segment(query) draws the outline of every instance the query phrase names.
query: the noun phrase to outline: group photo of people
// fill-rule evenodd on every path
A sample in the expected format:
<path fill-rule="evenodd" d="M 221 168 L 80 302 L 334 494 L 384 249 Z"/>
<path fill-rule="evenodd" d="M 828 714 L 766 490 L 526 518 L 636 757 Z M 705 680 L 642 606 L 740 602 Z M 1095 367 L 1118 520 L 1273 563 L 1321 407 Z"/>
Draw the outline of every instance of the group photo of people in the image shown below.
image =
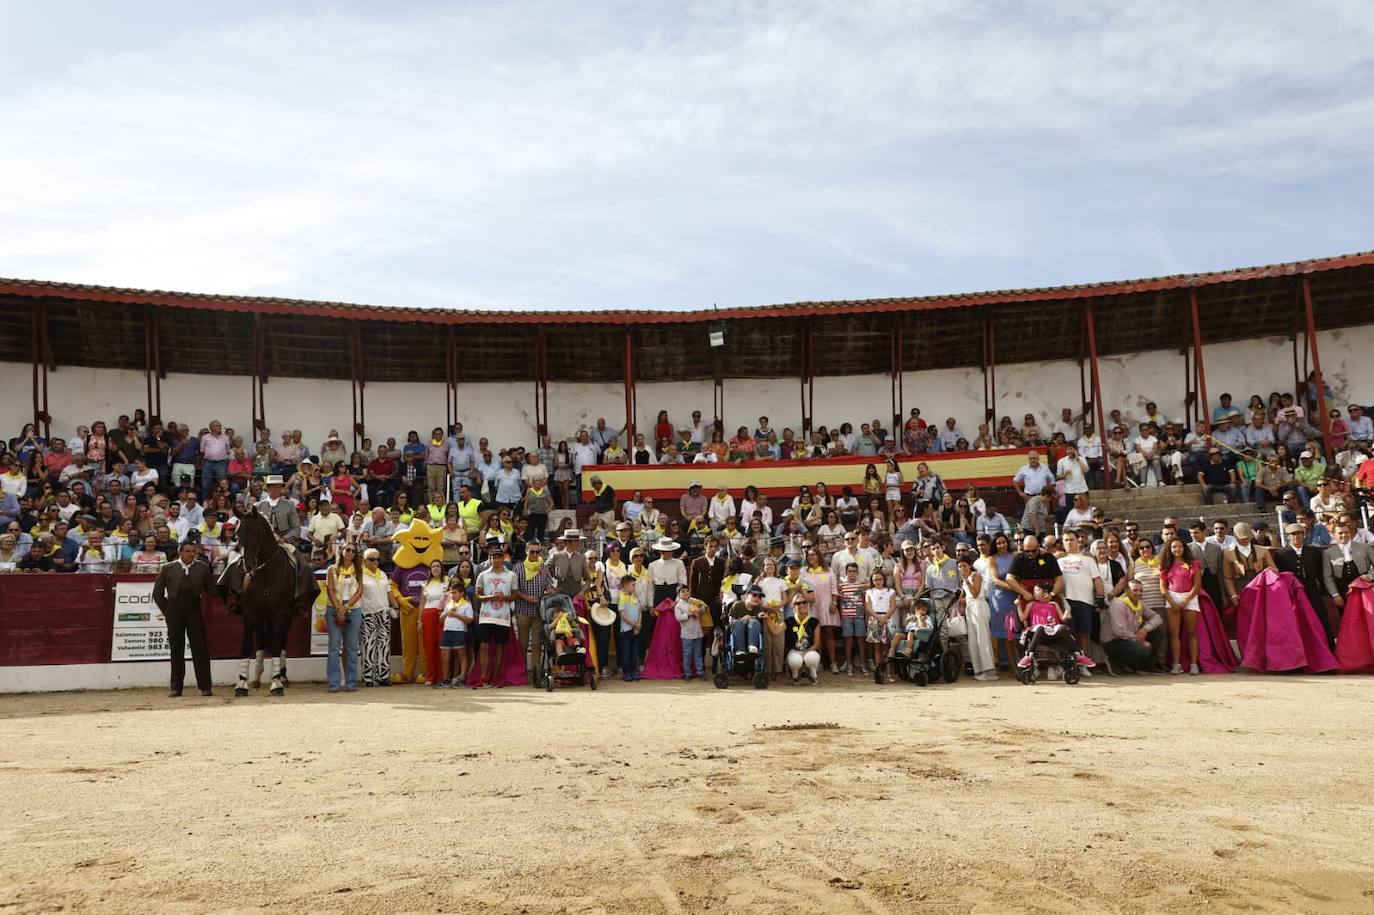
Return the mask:
<path fill-rule="evenodd" d="M 1228 672 L 1237 669 L 1358 669 L 1370 656 L 1370 632 L 1352 623 L 1365 611 L 1374 553 L 1363 497 L 1374 481 L 1374 426 L 1359 403 L 1332 412 L 1324 441 L 1310 384 L 1305 391 L 1250 396 L 1242 408 L 1229 393 L 1190 427 L 1148 403 L 1138 418 L 1112 409 L 1105 441 L 1082 412 L 976 424 L 969 436 L 956 416 L 929 424 L 915 407 L 897 431 L 875 419 L 800 432 L 773 426 L 766 415 L 728 436 L 697 409 L 677 423 L 663 410 L 647 431 L 611 428 L 603 419 L 563 440 L 496 446 L 457 423 L 346 445 L 335 429 L 315 448 L 296 429 L 246 438 L 217 420 L 196 426 L 135 411 L 58 438 L 25 425 L 0 453 L 0 573 L 159 573 L 167 564 L 203 563 L 231 605 L 243 581 L 237 532 L 246 513 L 257 512 L 318 584 L 330 640 L 327 690 L 419 683 L 433 687 L 551 685 L 554 671 L 574 661 L 590 680 L 701 679 L 727 686 L 736 667 L 761 688 L 771 683 L 819 684 L 823 677 L 872 677 L 876 682 L 1019 679 Z M 734 465 L 742 482 L 776 462 L 818 462 L 857 457 L 852 485 L 704 487 L 692 478 L 676 493 L 616 492 L 596 468 L 671 464 Z M 1104 486 L 1128 489 L 1196 485 L 1201 501 L 1261 513 L 1253 523 L 1167 518 L 1151 531 L 1091 503 Z M 1024 464 L 1000 487 L 948 484 L 920 456 L 997 450 L 1024 452 Z M 1299 634 L 1300 657 L 1269 658 L 1279 632 Z"/>

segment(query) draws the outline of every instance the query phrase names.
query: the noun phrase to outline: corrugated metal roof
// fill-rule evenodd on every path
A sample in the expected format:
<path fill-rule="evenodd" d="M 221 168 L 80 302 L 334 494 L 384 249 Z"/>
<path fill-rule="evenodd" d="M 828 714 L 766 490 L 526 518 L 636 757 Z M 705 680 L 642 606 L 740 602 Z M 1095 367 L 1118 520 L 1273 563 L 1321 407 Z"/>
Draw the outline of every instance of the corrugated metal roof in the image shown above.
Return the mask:
<path fill-rule="evenodd" d="M 1374 264 L 1374 250 L 1326 258 L 1205 273 L 1062 286 L 927 296 L 828 301 L 810 301 L 734 308 L 675 311 L 643 309 L 527 311 L 400 307 L 262 296 L 227 295 L 111 287 L 41 280 L 0 278 L 0 294 L 231 311 L 310 315 L 340 318 L 456 324 L 637 324 L 688 323 L 735 318 L 755 319 L 963 308 L 1000 303 L 1066 300 L 1195 287 L 1316 273 Z"/>

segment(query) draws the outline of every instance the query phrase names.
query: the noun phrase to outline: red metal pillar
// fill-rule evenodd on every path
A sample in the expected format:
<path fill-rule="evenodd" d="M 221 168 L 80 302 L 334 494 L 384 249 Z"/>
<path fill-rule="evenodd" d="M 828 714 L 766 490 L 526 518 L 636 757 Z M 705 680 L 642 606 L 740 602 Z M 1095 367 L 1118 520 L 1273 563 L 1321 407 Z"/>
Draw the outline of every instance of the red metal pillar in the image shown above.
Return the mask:
<path fill-rule="evenodd" d="M 634 361 L 634 339 L 632 330 L 626 328 L 624 332 L 625 354 L 625 365 L 624 384 L 626 419 L 625 428 L 625 435 L 631 444 L 634 440 L 635 430 L 635 398 Z"/>
<path fill-rule="evenodd" d="M 1317 401 L 1317 408 L 1320 414 L 1320 427 L 1322 434 L 1323 451 L 1329 461 L 1332 457 L 1330 449 L 1330 421 L 1327 411 L 1324 382 L 1317 344 L 1313 305 L 1309 279 L 1305 276 L 1302 281 L 1302 291 L 1304 303 L 1306 334 L 1311 354 Z"/>
<path fill-rule="evenodd" d="M 896 435 L 902 424 L 902 395 L 904 364 L 902 349 L 902 333 L 899 323 L 894 319 L 890 334 L 890 366 L 891 404 L 893 423 L 890 433 Z"/>
<path fill-rule="evenodd" d="M 996 366 L 995 331 L 995 323 L 991 311 L 986 311 L 983 318 L 986 329 L 987 338 L 988 367 L 990 403 L 986 419 L 990 426 L 990 433 L 995 440 L 998 434 L 997 423 Z"/>
<path fill-rule="evenodd" d="M 36 432 L 42 427 L 41 434 L 45 437 L 50 437 L 51 418 L 48 412 L 48 372 L 51 360 L 47 330 L 47 318 L 46 303 L 39 302 L 31 312 L 31 333 L 33 372 L 32 392 L 33 422 Z"/>
<path fill-rule="evenodd" d="M 1209 398 L 1207 392 L 1203 354 L 1203 350 L 1196 290 L 1189 289 L 1189 302 L 1193 334 L 1194 356 L 1195 366 L 1198 378 L 1198 387 L 1201 408 L 1200 416 L 1210 421 L 1211 415 Z"/>
<path fill-rule="evenodd" d="M 252 333 L 251 353 L 252 367 L 252 426 L 255 439 L 258 432 L 267 428 L 265 417 L 265 391 L 264 386 L 267 374 L 266 339 L 267 335 L 263 323 L 262 314 L 255 314 Z"/>
<path fill-rule="evenodd" d="M 1113 484 L 1105 421 L 1104 400 L 1101 387 L 1093 305 L 1091 302 L 1084 301 L 1084 321 L 1088 348 L 1093 401 L 1096 415 L 1096 426 L 1102 446 L 1104 469 L 1104 477 L 1106 488 L 1110 490 Z"/>
<path fill-rule="evenodd" d="M 349 328 L 350 338 L 350 370 L 353 399 L 353 413 L 352 436 L 354 450 L 358 449 L 360 436 L 365 437 L 365 368 L 361 333 L 357 322 L 350 322 Z"/>

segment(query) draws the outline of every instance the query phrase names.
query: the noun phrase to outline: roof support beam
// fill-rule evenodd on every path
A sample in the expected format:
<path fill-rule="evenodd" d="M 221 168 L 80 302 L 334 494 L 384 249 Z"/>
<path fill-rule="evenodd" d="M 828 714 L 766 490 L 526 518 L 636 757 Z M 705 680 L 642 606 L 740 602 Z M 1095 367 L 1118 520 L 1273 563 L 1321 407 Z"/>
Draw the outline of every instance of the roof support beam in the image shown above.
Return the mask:
<path fill-rule="evenodd" d="M 890 434 L 897 434 L 902 426 L 904 365 L 902 346 L 902 328 L 894 317 L 891 329 L 891 364 L 890 368 L 891 382 L 891 395 L 892 425 Z"/>
<path fill-rule="evenodd" d="M 1332 457 L 1330 445 L 1331 440 L 1330 429 L 1330 421 L 1327 411 L 1324 382 L 1317 343 L 1313 304 L 1309 279 L 1305 276 L 1302 280 L 1302 293 L 1304 305 L 1306 333 L 1312 359 L 1313 373 L 1312 384 L 1315 388 L 1316 406 L 1320 416 L 1320 427 L 1322 435 L 1323 451 L 1329 461 Z"/>
<path fill-rule="evenodd" d="M 1085 302 L 1083 308 L 1084 326 L 1090 364 L 1092 402 L 1096 416 L 1096 425 L 1099 439 L 1102 443 L 1105 485 L 1108 490 L 1112 489 L 1115 467 L 1108 468 L 1111 458 L 1107 442 L 1104 406 L 1104 399 L 1101 386 L 1095 326 L 1095 305 L 1091 302 Z"/>
<path fill-rule="evenodd" d="M 51 419 L 48 403 L 48 376 L 51 360 L 50 343 L 48 333 L 47 308 L 46 302 L 41 301 L 31 310 L 31 333 L 33 380 L 32 384 L 33 422 L 36 432 L 41 425 L 43 437 L 51 438 Z"/>
<path fill-rule="evenodd" d="M 985 309 L 982 319 L 985 354 L 984 370 L 987 386 L 985 397 L 985 421 L 989 423 L 991 434 L 995 439 L 998 433 L 997 416 L 995 323 L 991 309 Z"/>
<path fill-rule="evenodd" d="M 815 387 L 816 375 L 816 366 L 812 359 L 812 349 L 815 344 L 811 330 L 811 319 L 805 317 L 801 321 L 801 334 L 796 335 L 801 342 L 800 374 L 801 378 L 801 442 L 808 447 L 811 440 L 811 425 L 816 405 Z"/>
<path fill-rule="evenodd" d="M 251 421 L 252 433 L 255 440 L 260 432 L 266 430 L 264 394 L 265 366 L 265 333 L 262 325 L 263 317 L 255 314 L 252 327 L 250 347 L 251 372 L 250 381 L 251 403 Z"/>
<path fill-rule="evenodd" d="M 353 450 L 358 450 L 360 437 L 365 437 L 365 370 L 363 346 L 361 332 L 357 321 L 350 323 L 350 344 L 351 356 L 350 363 L 353 400 L 353 423 L 352 430 Z"/>
<path fill-rule="evenodd" d="M 162 376 L 160 357 L 160 331 L 156 306 L 149 305 L 144 311 L 144 326 L 145 360 L 144 371 L 147 390 L 147 413 L 150 419 L 161 417 L 160 381 Z"/>
<path fill-rule="evenodd" d="M 536 432 L 541 443 L 543 436 L 548 435 L 548 351 L 547 326 L 541 325 L 536 329 L 534 371 Z"/>
<path fill-rule="evenodd" d="M 626 410 L 625 435 L 629 442 L 633 443 L 635 432 L 635 389 L 634 366 L 634 338 L 633 331 L 627 328 L 624 332 L 625 360 L 624 379 L 625 406 Z"/>
<path fill-rule="evenodd" d="M 1194 357 L 1198 389 L 1200 396 L 1200 417 L 1205 417 L 1210 420 L 1211 413 L 1205 377 L 1205 369 L 1196 289 L 1189 289 L 1189 303 L 1193 337 Z"/>
<path fill-rule="evenodd" d="M 457 351 L 454 325 L 450 325 L 446 328 L 445 339 L 445 377 L 446 411 L 445 429 L 449 430 L 457 420 L 458 412 L 458 397 L 457 392 L 458 378 Z"/>

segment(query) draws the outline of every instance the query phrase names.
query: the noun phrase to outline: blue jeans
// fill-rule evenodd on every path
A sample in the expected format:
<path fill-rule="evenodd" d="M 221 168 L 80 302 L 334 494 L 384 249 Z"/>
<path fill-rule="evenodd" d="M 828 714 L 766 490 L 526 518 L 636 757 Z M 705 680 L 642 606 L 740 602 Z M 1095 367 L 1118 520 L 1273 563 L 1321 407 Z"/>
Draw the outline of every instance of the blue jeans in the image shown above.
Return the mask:
<path fill-rule="evenodd" d="M 633 629 L 619 629 L 617 633 L 617 653 L 619 666 L 622 674 L 627 676 L 636 674 L 638 670 L 638 637 Z"/>
<path fill-rule="evenodd" d="M 228 461 L 224 460 L 217 461 L 205 460 L 202 465 L 201 471 L 202 487 L 202 501 L 207 503 L 218 481 L 227 477 Z"/>
<path fill-rule="evenodd" d="M 343 626 L 338 625 L 336 611 L 332 608 L 325 608 L 328 636 L 328 654 L 326 660 L 327 679 L 329 687 L 336 689 L 342 686 L 351 689 L 357 689 L 359 652 L 359 638 L 362 615 L 361 609 L 356 608 L 347 612 Z M 340 669 L 340 647 L 345 652 L 344 669 Z"/>
<path fill-rule="evenodd" d="M 761 653 L 763 648 L 762 625 L 756 617 L 748 620 L 735 620 L 731 622 L 731 630 L 733 638 L 735 652 L 747 652 L 750 646 L 755 646 Z"/>
<path fill-rule="evenodd" d="M 694 673 L 698 675 L 704 675 L 703 660 L 703 639 L 699 638 L 688 639 L 684 637 L 681 641 L 682 649 L 682 671 L 684 676 Z"/>

